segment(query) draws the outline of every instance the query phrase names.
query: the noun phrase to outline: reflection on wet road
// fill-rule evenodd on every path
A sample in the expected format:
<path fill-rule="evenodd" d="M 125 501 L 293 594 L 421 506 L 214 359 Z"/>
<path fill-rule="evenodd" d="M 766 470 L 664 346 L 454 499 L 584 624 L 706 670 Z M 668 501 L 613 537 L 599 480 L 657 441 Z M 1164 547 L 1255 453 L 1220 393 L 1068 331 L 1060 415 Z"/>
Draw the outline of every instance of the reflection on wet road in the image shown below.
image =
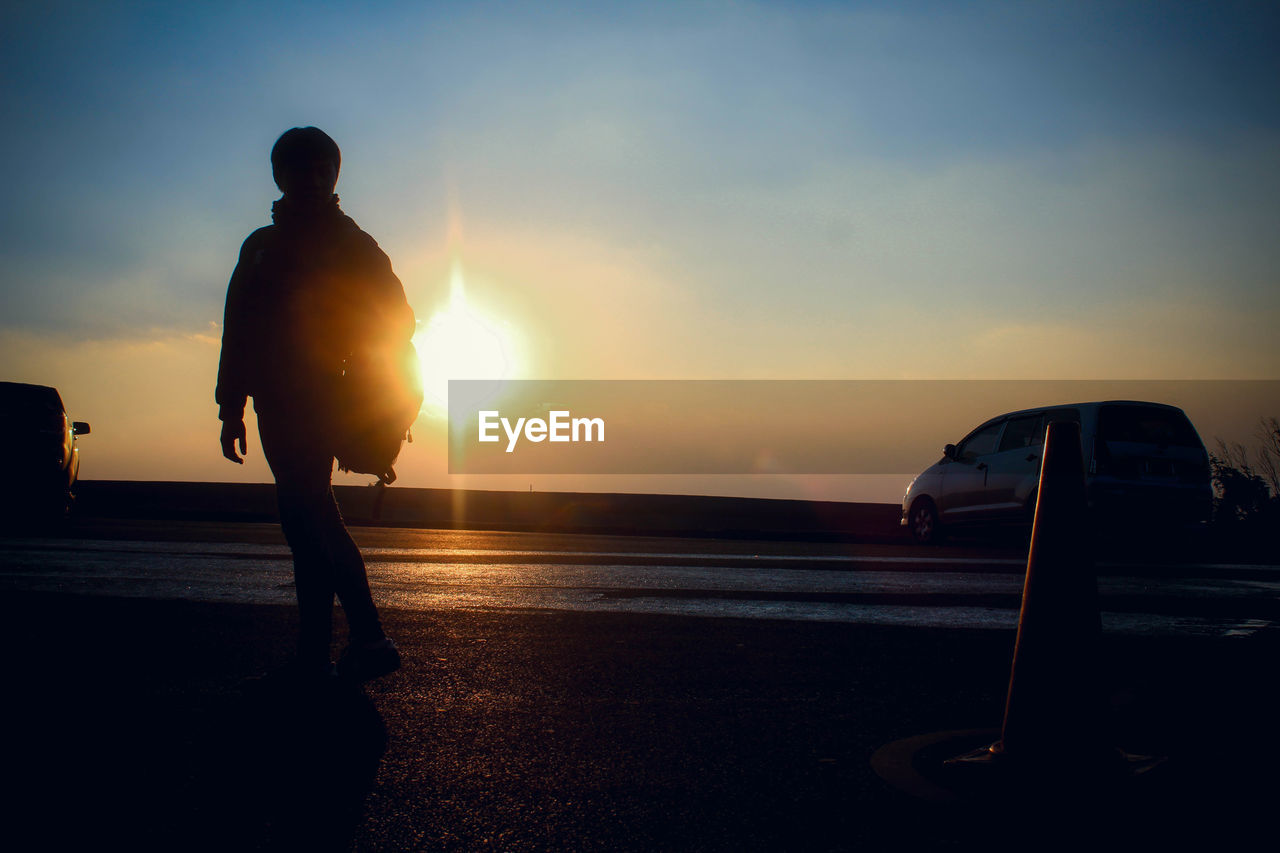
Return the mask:
<path fill-rule="evenodd" d="M 751 553 L 751 543 L 704 540 L 653 540 L 638 544 L 599 537 L 440 533 L 382 530 L 364 548 L 374 595 L 387 606 L 415 609 L 455 608 L 612 611 L 686 616 L 847 622 L 926 627 L 1011 629 L 1016 623 L 1024 560 L 1007 549 L 983 552 L 905 546 L 809 546 L 802 543 L 766 543 L 762 553 Z M 0 588 L 102 595 L 267 603 L 292 603 L 291 566 L 287 549 L 229 525 L 218 530 L 219 541 L 149 541 L 145 539 L 0 539 Z M 1102 564 L 1100 582 L 1104 630 L 1121 633 L 1219 635 L 1247 634 L 1280 620 L 1280 567 L 1210 563 L 1168 565 Z"/>

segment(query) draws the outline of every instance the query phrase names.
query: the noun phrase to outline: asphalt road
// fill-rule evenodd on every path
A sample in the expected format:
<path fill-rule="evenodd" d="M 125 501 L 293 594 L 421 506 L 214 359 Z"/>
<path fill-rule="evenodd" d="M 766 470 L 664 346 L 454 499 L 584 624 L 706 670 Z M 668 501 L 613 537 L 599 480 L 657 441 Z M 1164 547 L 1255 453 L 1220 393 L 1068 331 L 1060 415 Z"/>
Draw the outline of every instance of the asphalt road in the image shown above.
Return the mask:
<path fill-rule="evenodd" d="M 65 539 L 0 539 L 3 641 L 15 661 L 5 712 L 15 790 L 5 824 L 30 833 L 40 850 L 114 842 L 154 849 L 798 850 L 1042 846 L 1022 833 L 1101 835 L 1136 843 L 1247 842 L 1269 827 L 1270 768 L 1280 753 L 1273 733 L 1278 567 L 1215 561 L 1204 553 L 1180 559 L 1104 558 L 1100 567 L 1105 653 L 1097 678 L 1117 746 L 1169 759 L 1138 786 L 1083 799 L 1058 793 L 1011 804 L 975 797 L 952 807 L 924 802 L 887 784 L 870 769 L 870 756 L 886 743 L 932 731 L 998 727 L 1008 678 L 1022 562 L 1016 543 L 925 549 L 909 546 L 359 529 L 373 587 L 407 659 L 402 672 L 357 691 L 267 698 L 245 691 L 243 678 L 285 659 L 293 628 L 287 552 L 271 526 L 101 522 Z"/>
<path fill-rule="evenodd" d="M 413 610 L 500 610 L 600 612 L 774 620 L 837 622 L 935 628 L 1014 629 L 1026 557 L 1018 542 L 929 547 L 910 544 L 807 543 L 675 538 L 356 528 L 377 600 L 384 606 Z M 291 604 L 292 596 L 290 555 L 275 525 L 154 522 L 99 522 L 80 525 L 74 537 L 56 539 L 9 537 L 0 541 L 1 583 L 6 589 L 231 603 Z M 1109 633 L 1163 636 L 1246 636 L 1280 621 L 1280 566 L 1214 560 L 1213 554 L 1167 554 L 1158 559 L 1143 551 L 1140 556 L 1102 555 L 1098 562 L 1103 627 Z"/>

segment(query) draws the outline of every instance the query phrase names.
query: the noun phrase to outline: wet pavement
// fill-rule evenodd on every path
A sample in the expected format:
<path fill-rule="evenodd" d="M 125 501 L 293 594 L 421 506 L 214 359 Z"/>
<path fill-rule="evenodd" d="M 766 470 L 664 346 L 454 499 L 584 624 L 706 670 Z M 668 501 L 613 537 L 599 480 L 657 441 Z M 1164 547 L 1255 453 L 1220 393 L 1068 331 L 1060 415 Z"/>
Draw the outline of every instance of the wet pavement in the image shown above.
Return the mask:
<path fill-rule="evenodd" d="M 636 541 L 603 536 L 547 536 L 380 529 L 362 533 L 370 581 L 380 603 L 405 609 L 533 609 L 1006 630 L 1016 626 L 1025 558 L 1007 548 L 963 549 L 853 544 L 818 547 L 801 543 L 748 543 L 711 540 L 652 539 Z M 271 534 L 254 526 L 189 525 L 194 541 L 150 541 L 144 538 L 0 539 L 0 589 L 265 604 L 290 604 L 293 596 L 288 547 L 274 541 L 251 541 Z M 1280 620 L 1280 565 L 1207 562 L 1103 562 L 1098 567 L 1104 631 L 1148 635 L 1239 635 L 1261 630 Z M 199 541 L 219 535 L 233 541 Z"/>

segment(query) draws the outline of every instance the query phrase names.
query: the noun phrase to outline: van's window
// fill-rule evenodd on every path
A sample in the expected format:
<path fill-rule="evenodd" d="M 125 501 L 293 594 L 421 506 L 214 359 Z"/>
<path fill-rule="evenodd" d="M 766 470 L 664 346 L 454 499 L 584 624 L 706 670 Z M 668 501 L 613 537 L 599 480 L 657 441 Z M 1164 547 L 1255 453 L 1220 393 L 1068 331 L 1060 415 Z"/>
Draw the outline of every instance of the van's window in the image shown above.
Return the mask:
<path fill-rule="evenodd" d="M 1079 410 L 1072 408 L 1050 410 L 1045 413 L 1046 423 L 1068 422 L 1081 423 L 1081 418 Z"/>
<path fill-rule="evenodd" d="M 995 451 L 998 437 L 1004 422 L 998 422 L 982 429 L 965 439 L 957 449 L 957 458 L 964 459 L 971 459 L 989 454 Z"/>
<path fill-rule="evenodd" d="M 1042 446 L 1044 437 L 1043 415 L 1034 415 L 1012 418 L 1008 422 L 999 447 L 1000 452 Z"/>
<path fill-rule="evenodd" d="M 1185 447 L 1202 447 L 1201 442 L 1193 426 L 1180 410 L 1138 405 L 1108 405 L 1100 408 L 1098 434 L 1102 440 Z"/>

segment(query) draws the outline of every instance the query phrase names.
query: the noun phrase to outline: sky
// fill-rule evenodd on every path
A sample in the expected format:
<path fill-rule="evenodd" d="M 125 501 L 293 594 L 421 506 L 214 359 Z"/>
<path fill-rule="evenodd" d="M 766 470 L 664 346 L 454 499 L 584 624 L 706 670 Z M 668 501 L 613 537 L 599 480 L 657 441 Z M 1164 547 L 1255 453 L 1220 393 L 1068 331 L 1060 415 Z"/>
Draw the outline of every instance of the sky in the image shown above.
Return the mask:
<path fill-rule="evenodd" d="M 0 113 L 9 202 L 0 213 L 0 359 L 5 379 L 58 386 L 72 416 L 94 426 L 81 443 L 82 478 L 269 481 L 257 443 L 242 468 L 220 458 L 213 395 L 226 284 L 244 236 L 268 221 L 275 190 L 267 156 L 276 137 L 289 126 L 319 125 L 342 147 L 341 204 L 389 255 L 417 314 L 430 383 L 491 373 L 534 379 L 1280 379 L 1280 51 L 1280 9 L 1269 3 L 756 3 L 222 3 L 8 3 L 0 14 Z M 429 403 L 397 467 L 404 485 L 857 497 L 850 481 L 830 478 L 536 478 L 531 482 L 446 474 L 443 415 Z M 463 318 L 467 344 L 441 348 L 443 320 Z"/>

